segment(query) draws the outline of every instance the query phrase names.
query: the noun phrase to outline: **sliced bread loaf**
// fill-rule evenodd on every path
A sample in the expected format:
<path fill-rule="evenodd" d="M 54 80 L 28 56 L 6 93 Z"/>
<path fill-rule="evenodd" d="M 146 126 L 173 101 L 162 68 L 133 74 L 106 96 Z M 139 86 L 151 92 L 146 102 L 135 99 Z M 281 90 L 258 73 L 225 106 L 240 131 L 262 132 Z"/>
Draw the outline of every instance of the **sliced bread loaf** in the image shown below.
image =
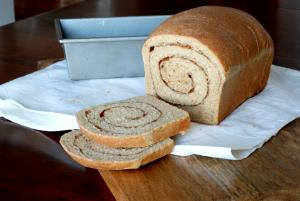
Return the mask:
<path fill-rule="evenodd" d="M 142 96 L 127 100 L 103 105 L 82 110 L 77 115 L 77 119 L 81 132 L 88 138 L 93 140 L 98 143 L 113 147 L 145 147 L 168 138 L 184 131 L 190 126 L 190 121 L 189 114 L 183 110 L 171 105 L 152 96 Z"/>
<path fill-rule="evenodd" d="M 272 39 L 265 29 L 255 18 L 244 12 L 233 8 L 216 6 L 204 6 L 184 11 L 172 16 L 165 21 L 159 26 L 155 30 L 145 42 L 142 51 L 145 70 L 146 92 L 147 94 L 159 97 L 167 102 L 174 104 L 189 112 L 192 120 L 197 122 L 209 124 L 218 124 L 236 108 L 247 99 L 255 95 L 263 89 L 266 85 L 269 75 L 274 53 L 274 47 Z"/>
<path fill-rule="evenodd" d="M 114 148 L 99 144 L 95 143 L 94 141 L 89 139 L 78 130 L 75 130 L 70 132 L 63 135 L 60 139 L 60 143 L 66 152 L 76 161 L 80 164 L 87 167 L 98 169 L 111 170 L 132 169 L 136 169 L 143 165 L 153 161 L 164 156 L 168 154 L 172 151 L 174 144 L 173 140 L 168 138 L 160 142 L 154 144 L 147 147 L 139 148 Z"/>

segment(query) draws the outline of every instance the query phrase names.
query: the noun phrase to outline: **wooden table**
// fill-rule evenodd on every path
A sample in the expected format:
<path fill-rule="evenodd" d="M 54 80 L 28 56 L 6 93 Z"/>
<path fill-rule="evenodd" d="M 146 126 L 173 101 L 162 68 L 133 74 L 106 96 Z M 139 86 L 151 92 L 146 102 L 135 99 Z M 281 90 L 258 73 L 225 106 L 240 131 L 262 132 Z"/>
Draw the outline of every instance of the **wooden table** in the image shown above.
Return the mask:
<path fill-rule="evenodd" d="M 300 119 L 295 120 L 286 126 L 274 137 L 261 148 L 246 159 L 239 161 L 231 161 L 195 156 L 186 157 L 168 156 L 143 167 L 138 170 L 118 171 L 100 171 L 101 177 L 96 170 L 84 168 L 71 160 L 64 152 L 57 142 L 62 132 L 43 133 L 14 124 L 1 119 L 0 124 L 0 194 L 0 200 L 115 200 L 145 201 L 158 200 L 274 200 L 300 200 Z M 214 0 L 210 1 L 175 0 L 145 1 L 90 0 L 60 10 L 56 10 L 5 26 L 0 28 L 0 84 L 35 71 L 38 60 L 63 57 L 62 50 L 57 42 L 53 22 L 53 18 L 93 17 L 104 16 L 144 15 L 157 14 L 172 14 L 189 8 L 207 4 L 222 5 L 236 7 L 247 11 L 256 17 L 271 34 L 275 44 L 275 55 L 274 64 L 280 65 L 300 70 L 300 3 L 296 0 L 269 0 L 229 1 Z"/>

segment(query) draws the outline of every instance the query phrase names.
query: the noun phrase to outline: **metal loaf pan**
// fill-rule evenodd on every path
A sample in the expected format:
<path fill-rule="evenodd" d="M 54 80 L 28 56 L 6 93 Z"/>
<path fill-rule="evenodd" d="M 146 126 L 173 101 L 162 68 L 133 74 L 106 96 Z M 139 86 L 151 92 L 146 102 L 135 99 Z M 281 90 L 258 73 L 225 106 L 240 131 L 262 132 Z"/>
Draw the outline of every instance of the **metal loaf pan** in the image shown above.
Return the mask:
<path fill-rule="evenodd" d="M 123 17 L 101 18 L 67 19 L 55 19 L 55 25 L 59 42 L 63 45 L 69 71 L 69 77 L 74 80 L 103 78 L 132 77 L 144 76 L 144 71 L 141 53 L 141 49 L 146 38 L 157 26 L 169 16 L 141 16 L 137 17 Z"/>

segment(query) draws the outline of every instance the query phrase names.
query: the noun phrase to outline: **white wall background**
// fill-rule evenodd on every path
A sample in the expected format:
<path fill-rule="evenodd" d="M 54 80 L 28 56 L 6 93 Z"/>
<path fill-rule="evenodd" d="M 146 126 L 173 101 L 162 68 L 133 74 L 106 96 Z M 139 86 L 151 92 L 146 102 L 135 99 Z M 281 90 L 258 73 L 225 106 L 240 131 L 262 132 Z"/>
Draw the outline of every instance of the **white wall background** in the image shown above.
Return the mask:
<path fill-rule="evenodd" d="M 0 26 L 2 26 L 11 23 L 15 21 L 14 4 L 14 0 L 0 0 Z"/>

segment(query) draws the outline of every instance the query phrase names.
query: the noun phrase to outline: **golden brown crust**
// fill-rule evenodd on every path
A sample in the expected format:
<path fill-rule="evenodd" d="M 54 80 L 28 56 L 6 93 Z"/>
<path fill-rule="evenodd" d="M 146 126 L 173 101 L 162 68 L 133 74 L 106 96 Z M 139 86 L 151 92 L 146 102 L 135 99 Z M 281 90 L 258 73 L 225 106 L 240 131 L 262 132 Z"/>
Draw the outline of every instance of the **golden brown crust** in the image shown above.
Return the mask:
<path fill-rule="evenodd" d="M 174 141 L 173 140 L 173 144 L 168 144 L 165 148 L 161 149 L 158 150 L 152 153 L 152 154 L 147 155 L 146 154 L 144 158 L 140 160 L 140 166 L 144 165 L 156 160 L 165 156 L 171 153 L 173 149 L 174 145 Z"/>
<path fill-rule="evenodd" d="M 190 126 L 191 122 L 189 117 L 186 117 L 186 118 L 179 120 L 175 122 L 170 123 L 170 124 L 165 126 L 158 129 L 153 132 L 153 140 L 155 143 L 163 140 L 166 139 L 166 136 L 170 137 L 175 136 L 171 134 L 174 133 L 179 133 L 183 134 L 185 130 L 187 130 Z"/>
<path fill-rule="evenodd" d="M 273 43 L 271 38 L 259 22 L 253 17 L 247 13 L 237 9 L 227 7 L 213 6 L 203 6 L 179 13 L 171 17 L 161 24 L 150 36 L 150 38 L 161 35 L 172 35 L 183 36 L 201 41 L 201 43 L 207 46 L 219 59 L 223 67 L 225 72 L 233 70 L 232 68 L 238 67 L 242 65 L 258 55 L 263 49 L 273 49 Z"/>
<path fill-rule="evenodd" d="M 270 71 L 270 67 L 272 63 L 273 59 L 273 51 L 269 51 L 262 54 L 267 54 L 257 59 L 250 63 L 244 68 L 245 70 L 240 72 L 240 73 L 233 77 L 224 84 L 223 89 L 221 97 L 218 120 L 215 124 L 219 123 L 227 116 L 237 107 L 249 98 L 257 94 L 263 90 L 267 83 Z"/>

